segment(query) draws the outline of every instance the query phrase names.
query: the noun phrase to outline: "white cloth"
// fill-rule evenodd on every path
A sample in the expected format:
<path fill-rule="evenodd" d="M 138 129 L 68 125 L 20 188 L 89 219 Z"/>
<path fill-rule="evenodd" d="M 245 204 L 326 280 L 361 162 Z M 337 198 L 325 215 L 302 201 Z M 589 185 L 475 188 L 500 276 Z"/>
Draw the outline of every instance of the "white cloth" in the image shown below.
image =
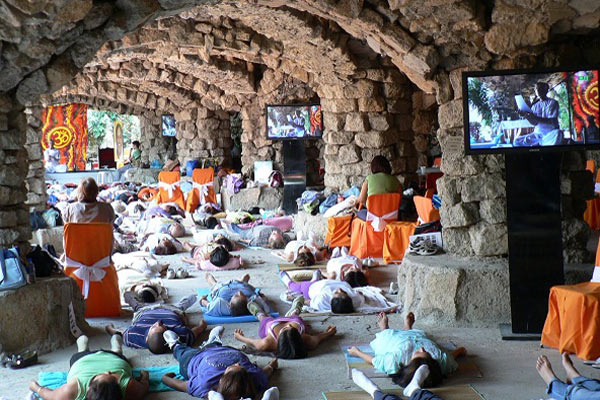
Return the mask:
<path fill-rule="evenodd" d="M 169 198 L 172 198 L 174 195 L 176 190 L 178 190 L 180 185 L 180 182 L 175 182 L 170 184 L 165 182 L 158 182 L 158 187 L 168 191 Z"/>
<path fill-rule="evenodd" d="M 178 253 L 183 250 L 183 245 L 177 239 L 173 238 L 170 234 L 160 233 L 153 233 L 146 237 L 140 246 L 140 250 L 145 251 L 154 251 L 157 246 L 159 245 L 163 238 L 166 238 L 172 242 L 176 248 Z"/>
<path fill-rule="evenodd" d="M 358 258 L 354 256 L 350 255 L 340 256 L 341 257 L 332 258 L 328 261 L 326 269 L 328 273 L 335 272 L 336 276 L 335 280 L 341 280 L 341 271 L 342 267 L 349 264 L 354 266 L 361 270 L 362 270 L 362 261 Z"/>
<path fill-rule="evenodd" d="M 600 266 L 595 266 L 592 277 L 591 282 L 598 283 L 600 283 Z"/>
<path fill-rule="evenodd" d="M 53 172 L 57 172 L 57 167 L 59 166 L 60 160 L 60 151 L 55 149 L 51 149 L 49 148 L 44 151 L 44 155 L 45 167 L 46 171 L 51 173 Z"/>
<path fill-rule="evenodd" d="M 398 220 L 398 210 L 393 211 L 388 213 L 381 216 L 378 216 L 368 211 L 367 212 L 366 220 L 371 222 L 371 224 L 375 232 L 382 232 L 387 224 L 387 220 Z"/>
<path fill-rule="evenodd" d="M 310 300 L 310 305 L 309 310 L 313 312 L 327 312 L 331 311 L 331 300 L 336 289 L 341 289 L 349 295 L 352 300 L 355 312 L 366 313 L 388 311 L 398 305 L 386 299 L 381 288 L 369 286 L 354 288 L 344 281 L 339 281 L 326 279 L 318 281 L 311 285 L 308 292 Z"/>
<path fill-rule="evenodd" d="M 134 201 L 127 204 L 126 209 L 126 215 L 130 217 L 136 217 L 140 218 L 143 211 L 139 211 L 139 205 L 144 210 L 146 209 L 146 205 L 144 202 L 137 200 L 139 201 Z"/>
<path fill-rule="evenodd" d="M 163 268 L 162 264 L 158 261 L 154 255 L 148 252 L 142 251 L 135 251 L 137 252 L 125 253 L 127 254 L 117 253 L 113 254 L 113 262 L 117 271 L 125 269 L 129 269 L 137 271 L 142 274 L 147 278 L 155 276 L 160 273 Z"/>
<path fill-rule="evenodd" d="M 345 210 L 351 209 L 352 207 L 356 206 L 358 202 L 358 198 L 352 195 L 347 198 L 341 202 L 329 208 L 323 215 L 328 218 L 335 216 L 341 213 Z"/>
<path fill-rule="evenodd" d="M 310 240 L 294 240 L 289 242 L 286 246 L 284 250 L 284 254 L 289 257 L 289 254 L 293 254 L 292 262 L 296 261 L 299 251 L 303 247 L 307 247 L 311 252 L 316 260 L 316 254 L 319 250 L 313 240 L 309 239 Z"/>
<path fill-rule="evenodd" d="M 85 299 L 87 299 L 89 294 L 89 288 L 90 282 L 101 281 L 106 274 L 105 268 L 111 265 L 111 257 L 107 256 L 101 259 L 92 265 L 85 265 L 66 256 L 65 259 L 65 263 L 66 267 L 79 267 L 72 273 L 77 277 L 83 281 L 82 293 Z"/>
<path fill-rule="evenodd" d="M 200 204 L 204 204 L 208 201 L 207 200 L 209 189 L 210 186 L 211 188 L 214 184 L 213 182 L 209 182 L 202 184 L 195 182 L 193 182 L 193 188 L 198 190 L 199 191 L 200 199 Z"/>

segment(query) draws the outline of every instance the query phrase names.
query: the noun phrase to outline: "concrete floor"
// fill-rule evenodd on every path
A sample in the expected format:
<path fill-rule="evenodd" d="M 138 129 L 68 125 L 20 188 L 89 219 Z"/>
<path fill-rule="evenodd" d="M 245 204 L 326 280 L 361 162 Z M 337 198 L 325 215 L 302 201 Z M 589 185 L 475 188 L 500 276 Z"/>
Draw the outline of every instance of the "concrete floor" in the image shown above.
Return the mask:
<path fill-rule="evenodd" d="M 536 358 L 541 354 L 547 354 L 560 378 L 565 376 L 560 364 L 560 354 L 554 349 L 540 349 L 538 342 L 513 342 L 501 341 L 499 329 L 445 328 L 437 326 L 422 326 L 417 317 L 416 327 L 424 329 L 441 342 L 450 342 L 465 346 L 483 373 L 483 378 L 475 378 L 470 383 L 488 400 L 519 399 L 535 399 L 546 398 L 544 385 L 535 369 Z M 347 376 L 347 370 L 339 344 L 343 342 L 365 343 L 370 341 L 377 330 L 374 315 L 358 316 L 315 316 L 306 318 L 317 331 L 333 323 L 337 326 L 338 335 L 311 354 L 309 358 L 302 360 L 280 360 L 280 369 L 270 381 L 281 389 L 281 398 L 286 400 L 303 399 L 317 400 L 322 398 L 321 391 L 358 390 Z M 0 400 L 24 399 L 27 393 L 28 381 L 43 371 L 67 371 L 69 358 L 77 350 L 74 346 L 41 356 L 38 365 L 22 370 L 0 369 Z M 288 307 L 277 298 L 284 287 L 277 277 L 277 259 L 264 250 L 247 250 L 241 252 L 242 256 L 249 261 L 249 267 L 239 271 L 224 271 L 215 273 L 217 279 L 228 279 L 241 276 L 247 272 L 251 274 L 251 283 L 262 288 L 269 299 L 274 299 L 277 311 L 285 311 Z M 204 279 L 204 272 L 193 270 L 190 278 L 183 280 L 165 280 L 172 303 L 201 287 L 209 287 Z M 151 366 L 176 364 L 171 355 L 154 356 L 148 351 L 125 348 L 124 353 L 132 362 L 134 366 Z M 109 347 L 109 337 L 102 329 L 108 319 L 90 319 L 90 323 L 94 328 L 90 341 L 90 348 Z M 233 337 L 233 330 L 238 327 L 243 329 L 247 335 L 256 336 L 257 323 L 225 325 L 224 343 L 235 346 L 241 345 Z M 387 266 L 374 269 L 375 275 L 382 287 L 389 285 L 389 280 L 394 279 L 396 266 Z M 149 394 L 148 399 L 182 399 L 190 397 L 184 393 L 169 392 Z M 575 359 L 575 365 L 583 374 L 594 377 L 600 376 L 596 371 Z M 117 327 L 126 328 L 132 313 L 124 311 L 122 317 L 112 321 Z M 403 314 L 395 314 L 390 317 L 390 327 L 401 327 Z M 191 322 L 199 322 L 202 317 L 196 304 L 191 309 Z M 173 265 L 181 265 L 180 254 L 166 257 Z M 268 358 L 251 356 L 259 365 L 266 365 Z M 378 380 L 382 387 L 394 387 L 389 380 Z M 445 384 L 452 384 L 451 378 Z"/>

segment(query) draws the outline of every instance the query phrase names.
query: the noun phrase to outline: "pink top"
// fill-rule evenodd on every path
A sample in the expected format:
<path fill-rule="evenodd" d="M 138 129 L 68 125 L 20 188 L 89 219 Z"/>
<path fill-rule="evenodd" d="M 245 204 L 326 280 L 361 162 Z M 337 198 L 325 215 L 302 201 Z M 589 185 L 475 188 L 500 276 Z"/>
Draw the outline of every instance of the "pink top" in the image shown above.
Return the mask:
<path fill-rule="evenodd" d="M 291 230 L 293 226 L 293 218 L 289 216 L 283 216 L 279 217 L 274 217 L 249 223 L 237 225 L 242 229 L 249 229 L 257 225 L 264 225 L 273 226 L 279 229 L 283 232 L 287 232 Z"/>
<path fill-rule="evenodd" d="M 230 257 L 228 263 L 221 267 L 218 267 L 211 263 L 210 260 L 204 260 L 196 261 L 195 265 L 197 269 L 207 271 L 231 270 L 237 269 L 241 268 L 240 257 Z"/>

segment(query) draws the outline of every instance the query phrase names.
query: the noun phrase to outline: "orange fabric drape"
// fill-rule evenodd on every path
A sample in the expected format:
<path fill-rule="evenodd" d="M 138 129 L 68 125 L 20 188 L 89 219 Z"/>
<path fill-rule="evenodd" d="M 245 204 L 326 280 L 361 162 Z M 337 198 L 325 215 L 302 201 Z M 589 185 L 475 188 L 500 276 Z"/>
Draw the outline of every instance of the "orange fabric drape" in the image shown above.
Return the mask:
<path fill-rule="evenodd" d="M 586 163 L 586 170 L 590 171 L 593 174 L 595 174 L 596 170 L 595 160 L 587 160 Z"/>
<path fill-rule="evenodd" d="M 413 198 L 417 213 L 422 222 L 426 223 L 434 221 L 441 219 L 440 218 L 439 210 L 434 208 L 431 198 L 420 196 L 414 196 Z"/>
<path fill-rule="evenodd" d="M 207 168 L 203 169 L 194 169 L 192 176 L 193 182 L 199 184 L 205 184 L 209 183 L 214 182 L 214 172 L 213 168 Z M 188 194 L 186 202 L 186 210 L 191 213 L 192 213 L 197 209 L 200 204 L 202 204 L 199 189 L 193 188 Z M 208 193 L 206 197 L 206 202 L 217 204 L 216 194 L 213 187 L 209 185 L 208 189 Z"/>
<path fill-rule="evenodd" d="M 587 200 L 587 206 L 583 217 L 585 222 L 589 225 L 592 230 L 596 230 L 600 229 L 600 197 L 596 197 L 590 200 Z"/>
<path fill-rule="evenodd" d="M 177 203 L 182 209 L 185 209 L 185 201 L 183 193 L 179 187 L 175 188 L 172 198 L 169 195 L 169 191 L 163 188 L 159 188 L 159 192 L 157 198 L 157 202 L 158 204 L 162 203 L 173 202 Z M 180 173 L 171 171 L 161 171 L 158 176 L 159 182 L 163 182 L 169 184 L 175 183 L 180 181 Z"/>
<path fill-rule="evenodd" d="M 326 236 L 325 241 L 325 245 L 329 246 L 329 248 L 341 247 L 343 246 L 350 247 L 350 223 L 352 219 L 352 215 L 347 215 L 345 216 L 337 216 L 328 218 L 328 227 Z"/>
<path fill-rule="evenodd" d="M 383 254 L 383 231 L 379 232 L 375 232 L 373 227 L 371 221 L 365 221 L 355 217 L 352 223 L 350 254 L 360 258 L 371 257 L 380 258 Z M 371 213 L 380 217 L 399 209 L 401 198 L 401 194 L 397 193 L 388 193 L 369 196 L 367 200 L 367 210 Z M 392 222 L 397 220 L 397 217 L 386 219 L 386 222 Z"/>
<path fill-rule="evenodd" d="M 113 228 L 111 224 L 97 223 L 80 224 L 76 223 L 67 223 L 64 227 L 64 243 L 65 253 L 68 258 L 85 265 L 93 265 L 107 256 L 111 256 L 113 241 Z M 89 287 L 89 292 L 86 302 L 85 317 L 103 317 L 120 315 L 121 307 L 117 273 L 111 262 L 108 267 L 103 268 L 106 273 L 101 281 L 91 281 Z M 73 274 L 79 268 L 67 266 L 65 270 L 65 275 L 69 276 L 75 280 L 81 289 L 84 282 Z"/>
<path fill-rule="evenodd" d="M 398 221 L 387 224 L 384 233 L 383 256 L 385 264 L 389 264 L 393 263 L 400 264 L 409 245 L 409 237 L 413 234 L 417 224 L 413 222 L 403 221 Z"/>

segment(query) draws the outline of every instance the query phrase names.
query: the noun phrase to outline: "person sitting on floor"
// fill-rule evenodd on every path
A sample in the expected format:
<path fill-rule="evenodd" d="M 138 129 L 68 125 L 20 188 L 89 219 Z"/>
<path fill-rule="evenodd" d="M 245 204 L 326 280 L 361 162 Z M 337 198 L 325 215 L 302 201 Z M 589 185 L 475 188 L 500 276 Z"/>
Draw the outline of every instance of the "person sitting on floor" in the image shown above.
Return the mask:
<path fill-rule="evenodd" d="M 246 355 L 240 351 L 231 347 L 222 345 L 220 336 L 223 331 L 223 326 L 217 326 L 211 330 L 208 340 L 197 349 L 179 343 L 177 335 L 169 330 L 165 334 L 166 340 L 173 349 L 173 355 L 180 365 L 180 370 L 183 380 L 176 379 L 174 373 L 165 374 L 162 379 L 163 383 L 176 390 L 187 393 L 195 397 L 205 397 L 213 390 L 220 393 L 225 400 L 254 399 L 268 388 L 268 379 L 278 366 L 277 359 L 273 359 L 262 369 L 250 361 Z"/>
<path fill-rule="evenodd" d="M 411 400 L 443 400 L 439 397 L 431 392 L 421 388 L 421 386 L 427 378 L 429 374 L 429 368 L 426 364 L 422 364 L 416 371 L 411 381 L 406 387 L 402 393 Z M 375 400 L 402 400 L 401 397 L 391 394 L 383 393 L 380 388 L 361 371 L 353 368 L 351 372 L 353 381 L 356 384 L 368 393 Z"/>
<path fill-rule="evenodd" d="M 77 340 L 78 352 L 70 358 L 70 367 L 67 377 L 67 383 L 54 390 L 39 385 L 37 381 L 31 381 L 29 385 L 30 390 L 34 392 L 44 400 L 81 400 L 85 399 L 138 400 L 145 396 L 149 388 L 149 376 L 148 371 L 142 371 L 139 379 L 134 379 L 132 375 L 132 367 L 129 361 L 122 353 L 121 336 L 113 335 L 111 339 L 111 350 L 103 350 L 89 351 L 88 336 L 82 335 Z"/>
<path fill-rule="evenodd" d="M 179 336 L 182 342 L 191 346 L 200 333 L 204 331 L 207 325 L 205 321 L 196 326 L 191 326 L 187 320 L 185 310 L 192 306 L 197 300 L 197 296 L 192 295 L 182 299 L 175 305 L 159 304 L 149 305 L 137 300 L 135 294 L 129 291 L 124 295 L 125 301 L 135 310 L 131 325 L 122 332 L 109 325 L 104 328 L 110 335 L 121 335 L 126 346 L 137 348 L 147 348 L 154 354 L 163 354 L 169 350 L 162 334 L 167 330 L 175 331 Z"/>
<path fill-rule="evenodd" d="M 391 376 L 394 382 L 399 385 L 405 387 L 410 383 L 419 366 L 428 365 L 429 373 L 427 377 L 422 383 L 422 387 L 431 387 L 439 385 L 442 381 L 443 376 L 447 376 L 459 367 L 455 360 L 459 356 L 466 354 L 466 349 L 462 347 L 455 350 L 450 354 L 441 348 L 433 341 L 426 336 L 424 331 L 413 328 L 416 316 L 410 311 L 405 318 L 403 330 L 390 329 L 386 313 L 379 313 L 378 318 L 378 324 L 381 330 L 370 344 L 375 354 L 374 356 L 365 353 L 355 347 L 348 348 L 349 354 L 360 358 L 374 367 L 378 371 L 383 372 Z"/>
<path fill-rule="evenodd" d="M 98 187 L 94 179 L 90 177 L 82 180 L 77 189 L 77 201 L 69 204 L 63 211 L 62 216 L 64 223 L 107 223 L 112 224 L 115 219 L 115 213 L 110 203 L 97 202 Z"/>
<path fill-rule="evenodd" d="M 211 286 L 210 295 L 202 296 L 200 302 L 203 312 L 212 316 L 238 316 L 250 314 L 248 308 L 248 301 L 252 300 L 260 304 L 263 309 L 270 310 L 270 308 L 266 302 L 260 290 L 249 284 L 250 276 L 247 274 L 243 276 L 241 280 L 231 280 L 228 282 L 218 282 L 212 274 L 207 272 L 205 276 L 206 280 Z"/>
<path fill-rule="evenodd" d="M 140 245 L 140 250 L 150 252 L 157 255 L 171 255 L 183 251 L 183 244 L 169 234 L 161 233 L 154 233 L 150 234 L 146 234 L 143 238 Z"/>
<path fill-rule="evenodd" d="M 265 351 L 276 352 L 277 357 L 285 359 L 298 359 L 307 357 L 307 351 L 316 349 L 321 342 L 336 334 L 336 327 L 333 325 L 328 326 L 324 332 L 312 335 L 308 333 L 310 326 L 304 322 L 304 320 L 298 316 L 302 309 L 305 299 L 301 296 L 294 300 L 292 306 L 285 317 L 273 317 L 263 310 L 258 304 L 250 302 L 248 305 L 249 310 L 259 319 L 260 324 L 258 332 L 260 339 L 255 339 L 246 337 L 241 329 L 234 330 L 234 338 L 260 351 Z"/>
<path fill-rule="evenodd" d="M 327 262 L 327 272 L 325 276 L 329 279 L 345 281 L 353 288 L 357 287 L 368 286 L 368 281 L 366 275 L 367 270 L 363 268 L 362 261 L 357 257 L 345 254 L 338 257 L 332 258 Z"/>
<path fill-rule="evenodd" d="M 566 383 L 557 378 L 552 369 L 550 362 L 546 356 L 539 356 L 537 360 L 536 368 L 539 374 L 547 386 L 547 392 L 554 400 L 589 400 L 600 399 L 600 380 L 585 377 L 580 374 L 574 366 L 568 354 L 564 351 L 561 356 L 563 368 L 565 369 L 568 379 Z"/>

